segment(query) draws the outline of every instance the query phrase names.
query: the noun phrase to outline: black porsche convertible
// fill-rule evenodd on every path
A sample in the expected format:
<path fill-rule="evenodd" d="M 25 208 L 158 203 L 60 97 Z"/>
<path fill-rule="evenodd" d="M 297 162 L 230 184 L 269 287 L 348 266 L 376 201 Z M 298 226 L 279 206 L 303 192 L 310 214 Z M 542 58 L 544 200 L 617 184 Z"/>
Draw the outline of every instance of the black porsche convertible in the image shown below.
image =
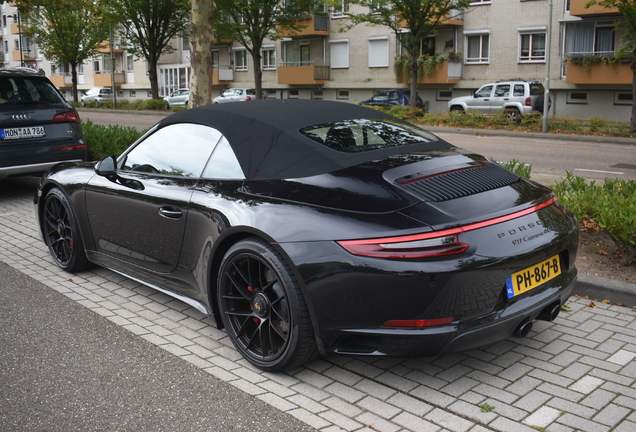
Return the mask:
<path fill-rule="evenodd" d="M 550 189 L 520 177 L 488 159 L 456 147 L 422 129 L 375 110 L 346 103 L 309 100 L 269 100 L 250 103 L 207 106 L 176 113 L 159 122 L 119 157 L 110 156 L 93 163 L 62 163 L 48 170 L 42 178 L 35 201 L 40 230 L 56 264 L 70 272 L 78 272 L 95 263 L 181 300 L 216 320 L 246 359 L 263 370 L 275 371 L 296 367 L 322 354 L 434 356 L 485 346 L 514 335 L 523 338 L 531 329 L 533 320 L 553 320 L 569 296 L 577 275 L 575 260 L 578 244 L 578 228 L 574 216 L 559 204 Z"/>

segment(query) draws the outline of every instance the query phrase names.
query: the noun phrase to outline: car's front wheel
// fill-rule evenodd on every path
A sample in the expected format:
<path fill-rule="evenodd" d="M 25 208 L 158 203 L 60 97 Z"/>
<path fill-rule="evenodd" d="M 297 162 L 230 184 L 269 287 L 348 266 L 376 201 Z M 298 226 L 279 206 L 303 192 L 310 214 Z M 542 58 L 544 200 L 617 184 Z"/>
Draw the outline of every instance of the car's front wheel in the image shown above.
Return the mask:
<path fill-rule="evenodd" d="M 265 371 L 279 371 L 300 365 L 314 358 L 318 354 L 313 329 L 305 300 L 292 272 L 279 253 L 266 242 L 257 238 L 248 238 L 233 245 L 226 253 L 220 267 L 217 288 L 217 296 L 220 314 L 228 334 L 236 348 L 250 363 Z"/>
<path fill-rule="evenodd" d="M 86 106 L 86 102 L 83 100 L 81 100 L 80 104 L 83 108 L 84 107 Z"/>
<path fill-rule="evenodd" d="M 465 112 L 463 108 L 460 106 L 453 106 L 450 108 L 450 112 L 454 112 L 463 113 Z"/>
<path fill-rule="evenodd" d="M 56 264 L 61 268 L 67 271 L 74 273 L 82 271 L 91 265 L 86 256 L 82 239 L 75 215 L 68 200 L 59 188 L 53 188 L 47 193 L 44 204 L 43 225 L 43 237 Z"/>

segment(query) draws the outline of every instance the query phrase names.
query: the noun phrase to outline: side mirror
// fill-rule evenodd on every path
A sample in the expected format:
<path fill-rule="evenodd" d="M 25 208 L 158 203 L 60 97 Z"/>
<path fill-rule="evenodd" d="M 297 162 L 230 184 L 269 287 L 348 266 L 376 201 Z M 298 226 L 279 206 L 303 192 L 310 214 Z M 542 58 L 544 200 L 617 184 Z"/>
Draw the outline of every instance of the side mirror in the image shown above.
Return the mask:
<path fill-rule="evenodd" d="M 99 160 L 96 164 L 94 168 L 96 174 L 105 177 L 111 177 L 116 174 L 117 164 L 115 156 L 107 156 Z"/>

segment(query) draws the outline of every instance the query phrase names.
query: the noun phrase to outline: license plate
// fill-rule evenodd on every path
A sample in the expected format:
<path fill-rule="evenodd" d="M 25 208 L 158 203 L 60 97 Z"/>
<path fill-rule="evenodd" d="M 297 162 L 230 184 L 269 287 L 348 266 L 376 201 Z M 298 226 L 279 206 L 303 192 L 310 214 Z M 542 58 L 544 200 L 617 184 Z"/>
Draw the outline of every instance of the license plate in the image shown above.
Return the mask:
<path fill-rule="evenodd" d="M 530 267 L 512 274 L 507 280 L 506 284 L 507 296 L 511 298 L 533 289 L 546 282 L 560 275 L 562 271 L 558 254 L 542 262 Z"/>
<path fill-rule="evenodd" d="M 14 139 L 32 138 L 41 137 L 45 136 L 45 130 L 44 126 L 31 126 L 33 127 L 11 128 L 0 129 L 0 138 L 5 140 Z"/>

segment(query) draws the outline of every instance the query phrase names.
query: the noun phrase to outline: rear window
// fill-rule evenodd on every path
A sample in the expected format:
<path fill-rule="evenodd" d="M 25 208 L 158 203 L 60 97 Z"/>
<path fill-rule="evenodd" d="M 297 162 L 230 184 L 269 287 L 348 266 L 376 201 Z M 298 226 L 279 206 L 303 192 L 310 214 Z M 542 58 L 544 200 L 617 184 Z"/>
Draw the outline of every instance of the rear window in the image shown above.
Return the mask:
<path fill-rule="evenodd" d="M 422 129 L 418 128 L 408 123 L 390 119 L 362 119 L 335 122 L 311 126 L 300 129 L 301 134 L 334 150 L 345 152 L 362 152 L 419 143 L 436 141 L 437 137 Z"/>
<path fill-rule="evenodd" d="M 532 83 L 528 86 L 530 86 L 530 95 L 537 96 L 535 95 L 540 95 L 544 94 L 544 88 L 542 84 L 538 83 Z"/>
<path fill-rule="evenodd" d="M 256 95 L 256 90 L 254 89 L 247 89 L 246 92 L 249 95 Z"/>
<path fill-rule="evenodd" d="M 13 77 L 9 78 L 3 77 L 0 80 L 0 109 L 16 105 L 28 104 L 51 103 L 63 103 L 64 101 L 61 96 L 47 80 L 37 77 Z"/>

